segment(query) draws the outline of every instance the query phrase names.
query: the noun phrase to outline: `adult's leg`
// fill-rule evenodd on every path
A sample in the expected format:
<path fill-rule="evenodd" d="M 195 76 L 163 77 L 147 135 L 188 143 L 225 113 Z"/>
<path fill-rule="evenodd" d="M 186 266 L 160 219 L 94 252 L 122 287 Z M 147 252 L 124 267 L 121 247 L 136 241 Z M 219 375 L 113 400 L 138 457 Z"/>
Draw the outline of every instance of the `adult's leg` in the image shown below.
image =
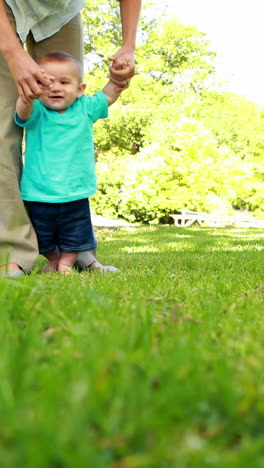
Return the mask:
<path fill-rule="evenodd" d="M 23 131 L 14 123 L 14 110 L 18 94 L 15 83 L 5 60 L 1 53 L 0 55 L 0 106 L 1 114 L 0 137 L 0 265 L 10 264 L 18 265 L 26 271 L 30 271 L 33 267 L 38 254 L 37 242 L 34 230 L 30 222 L 20 195 L 19 184 L 21 171 L 22 151 L 22 141 Z M 11 10 L 6 6 L 10 22 L 15 30 L 15 22 Z"/>

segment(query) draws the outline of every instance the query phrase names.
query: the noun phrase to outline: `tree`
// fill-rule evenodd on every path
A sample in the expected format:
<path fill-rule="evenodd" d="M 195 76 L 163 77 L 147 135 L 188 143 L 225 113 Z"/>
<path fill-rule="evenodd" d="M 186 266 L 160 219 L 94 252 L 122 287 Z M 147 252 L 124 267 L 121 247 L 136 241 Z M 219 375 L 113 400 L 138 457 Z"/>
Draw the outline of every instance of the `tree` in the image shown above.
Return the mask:
<path fill-rule="evenodd" d="M 143 14 L 140 25 L 139 46 L 137 51 L 138 75 L 133 78 L 131 87 L 122 94 L 120 100 L 110 109 L 110 118 L 97 124 L 95 128 L 95 142 L 97 153 L 98 192 L 93 201 L 93 205 L 98 213 L 119 216 L 131 221 L 156 222 L 168 219 L 168 213 L 181 208 L 205 211 L 220 211 L 227 214 L 234 208 L 249 209 L 259 214 L 264 208 L 264 194 L 263 133 L 264 119 L 255 105 L 240 96 L 213 90 L 209 80 L 214 72 L 214 54 L 205 35 L 194 27 L 184 26 L 174 20 L 163 18 L 148 18 Z M 102 88 L 106 80 L 107 68 L 107 57 L 117 49 L 120 43 L 119 5 L 113 0 L 88 0 L 84 19 L 87 42 L 86 49 L 90 70 L 87 76 L 89 94 Z"/>
<path fill-rule="evenodd" d="M 247 100 L 241 96 L 231 93 L 224 92 L 222 93 L 210 91 L 205 91 L 195 114 L 197 119 L 202 121 L 209 128 L 211 128 L 218 141 L 220 146 L 225 145 L 227 146 L 242 159 L 255 157 L 258 158 L 263 155 L 264 147 L 263 132 L 264 134 L 264 122 L 256 105 L 252 102 Z"/>
<path fill-rule="evenodd" d="M 210 43 L 206 38 L 205 34 L 198 31 L 196 27 L 192 26 L 185 26 L 174 20 L 167 20 L 163 22 L 157 22 L 155 26 L 149 32 L 146 43 L 139 48 L 140 66 L 140 71 L 153 77 L 157 80 L 161 80 L 166 85 L 174 85 L 176 90 L 190 86 L 197 92 L 200 92 L 208 76 L 215 71 L 214 65 L 215 53 L 210 50 Z"/>
<path fill-rule="evenodd" d="M 194 89 L 198 90 L 209 75 L 214 72 L 214 65 L 215 53 L 210 48 L 210 42 L 206 39 L 206 35 L 193 26 L 185 26 L 174 20 L 155 18 L 147 18 L 143 11 L 139 27 L 139 45 L 137 51 L 139 73 L 146 74 L 166 84 L 174 84 L 175 78 L 191 85 Z M 107 67 L 107 57 L 121 45 L 121 33 L 119 7 L 117 0 L 86 0 L 86 7 L 83 13 L 83 20 L 85 35 L 85 51 L 91 61 L 90 68 L 94 73 L 98 68 Z"/>
<path fill-rule="evenodd" d="M 107 57 L 113 53 L 114 49 L 119 47 L 121 43 L 121 31 L 120 22 L 119 3 L 115 0 L 86 0 L 85 8 L 82 12 L 85 42 L 85 53 L 98 56 L 93 68 L 96 69 L 103 66 L 107 67 Z"/>

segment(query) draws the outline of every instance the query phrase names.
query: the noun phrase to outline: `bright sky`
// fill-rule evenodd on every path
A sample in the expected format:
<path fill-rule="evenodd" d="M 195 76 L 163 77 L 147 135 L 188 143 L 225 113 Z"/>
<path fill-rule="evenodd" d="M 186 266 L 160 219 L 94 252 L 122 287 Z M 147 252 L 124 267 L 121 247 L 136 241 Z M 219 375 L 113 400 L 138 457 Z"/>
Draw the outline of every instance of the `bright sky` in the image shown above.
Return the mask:
<path fill-rule="evenodd" d="M 228 89 L 237 93 L 242 94 L 260 104 L 264 104 L 264 62 L 263 57 L 264 35 L 263 19 L 264 17 L 264 0 L 154 0 L 157 4 L 161 5 L 168 4 L 168 13 L 173 13 L 182 23 L 197 26 L 199 30 L 205 32 L 208 38 L 212 43 L 212 47 L 217 53 L 217 69 L 219 75 L 230 82 Z"/>

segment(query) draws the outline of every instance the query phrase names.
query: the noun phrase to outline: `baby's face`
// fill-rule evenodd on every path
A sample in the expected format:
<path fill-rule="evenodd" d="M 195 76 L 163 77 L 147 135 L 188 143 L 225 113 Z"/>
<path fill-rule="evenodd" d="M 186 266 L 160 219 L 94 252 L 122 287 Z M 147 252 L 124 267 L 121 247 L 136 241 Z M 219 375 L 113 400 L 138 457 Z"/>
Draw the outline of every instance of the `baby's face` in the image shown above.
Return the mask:
<path fill-rule="evenodd" d="M 70 106 L 74 103 L 76 99 L 82 95 L 84 90 L 84 86 L 81 82 L 79 71 L 75 63 L 70 61 L 61 62 L 57 61 L 46 61 L 40 62 L 40 66 L 47 74 L 52 76 L 53 78 L 49 88 L 44 90 L 39 100 L 47 107 L 61 113 L 62 113 Z"/>

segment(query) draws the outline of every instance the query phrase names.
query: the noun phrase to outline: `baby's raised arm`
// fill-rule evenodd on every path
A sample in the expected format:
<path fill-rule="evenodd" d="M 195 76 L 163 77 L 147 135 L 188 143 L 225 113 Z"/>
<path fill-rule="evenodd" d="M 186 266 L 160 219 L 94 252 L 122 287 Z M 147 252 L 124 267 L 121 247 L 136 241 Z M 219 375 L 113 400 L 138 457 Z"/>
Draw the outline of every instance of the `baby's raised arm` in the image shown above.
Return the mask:
<path fill-rule="evenodd" d="M 19 118 L 24 121 L 27 121 L 30 117 L 32 113 L 33 103 L 34 103 L 34 99 L 31 99 L 30 102 L 28 98 L 27 102 L 26 104 L 20 96 L 19 97 L 17 100 L 16 107 L 16 112 Z"/>
<path fill-rule="evenodd" d="M 105 86 L 103 89 L 103 91 L 108 101 L 108 104 L 109 106 L 113 104 L 119 97 L 122 91 L 123 90 L 117 89 L 117 86 L 110 80 Z"/>

